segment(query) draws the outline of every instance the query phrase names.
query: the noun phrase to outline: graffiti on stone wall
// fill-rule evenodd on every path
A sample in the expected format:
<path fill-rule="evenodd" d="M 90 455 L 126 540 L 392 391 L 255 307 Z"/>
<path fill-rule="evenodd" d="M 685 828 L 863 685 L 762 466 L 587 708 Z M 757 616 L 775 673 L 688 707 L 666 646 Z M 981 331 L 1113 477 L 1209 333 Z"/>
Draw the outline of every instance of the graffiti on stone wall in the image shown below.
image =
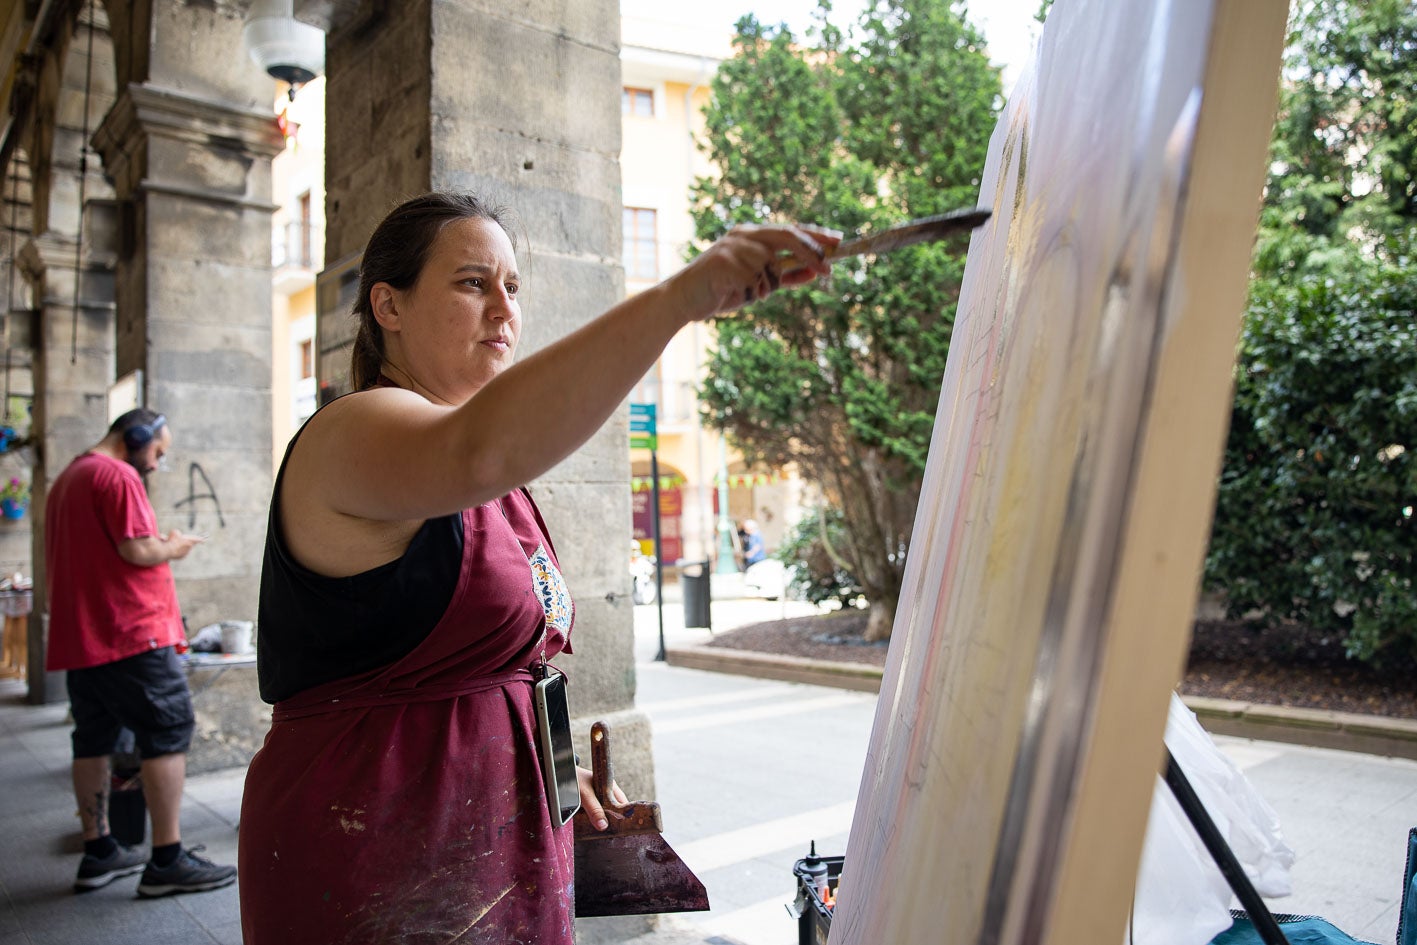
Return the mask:
<path fill-rule="evenodd" d="M 188 531 L 195 531 L 197 526 L 199 502 L 209 501 L 216 514 L 219 528 L 226 528 L 219 497 L 210 479 L 203 468 L 199 463 L 193 462 L 189 465 L 189 490 L 186 497 L 176 502 L 173 507 L 179 510 L 186 507 L 188 515 Z M 199 476 L 207 491 L 198 491 L 197 483 Z"/>

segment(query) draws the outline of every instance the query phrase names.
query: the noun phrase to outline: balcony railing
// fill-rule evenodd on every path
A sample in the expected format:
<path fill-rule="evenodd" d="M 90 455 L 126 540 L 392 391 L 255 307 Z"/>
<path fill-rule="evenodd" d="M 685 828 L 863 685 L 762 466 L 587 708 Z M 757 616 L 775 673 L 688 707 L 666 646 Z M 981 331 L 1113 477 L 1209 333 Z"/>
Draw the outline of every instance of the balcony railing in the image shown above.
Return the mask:
<path fill-rule="evenodd" d="M 317 253 L 319 238 L 318 228 L 308 221 L 294 220 L 276 224 L 273 228 L 272 264 L 275 269 L 290 267 L 314 270 L 320 265 Z"/>
<path fill-rule="evenodd" d="M 656 404 L 658 424 L 662 427 L 681 427 L 693 424 L 698 405 L 695 383 L 688 381 L 663 380 L 651 375 L 635 387 L 630 396 L 630 401 Z"/>

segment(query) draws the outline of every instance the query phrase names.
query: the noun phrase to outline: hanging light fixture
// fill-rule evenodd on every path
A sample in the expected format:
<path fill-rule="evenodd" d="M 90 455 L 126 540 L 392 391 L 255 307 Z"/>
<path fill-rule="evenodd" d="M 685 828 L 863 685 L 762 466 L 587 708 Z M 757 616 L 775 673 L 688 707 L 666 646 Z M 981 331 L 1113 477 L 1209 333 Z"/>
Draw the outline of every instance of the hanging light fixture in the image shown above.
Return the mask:
<path fill-rule="evenodd" d="M 244 43 L 252 59 L 274 78 L 289 83 L 291 100 L 300 87 L 318 76 L 324 70 L 324 34 L 319 28 L 296 20 L 293 14 L 293 0 L 253 0 L 243 31 Z"/>

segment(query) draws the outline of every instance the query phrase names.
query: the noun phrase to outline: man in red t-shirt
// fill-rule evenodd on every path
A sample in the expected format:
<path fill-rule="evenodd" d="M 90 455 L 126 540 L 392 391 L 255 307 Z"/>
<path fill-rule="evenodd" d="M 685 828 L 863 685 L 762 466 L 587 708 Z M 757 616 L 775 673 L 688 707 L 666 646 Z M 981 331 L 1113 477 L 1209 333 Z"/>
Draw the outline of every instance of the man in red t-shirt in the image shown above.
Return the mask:
<path fill-rule="evenodd" d="M 155 896 L 220 888 L 235 881 L 235 867 L 214 864 L 181 847 L 179 817 L 185 767 L 194 721 L 185 673 L 173 647 L 185 639 L 169 561 L 184 557 L 202 539 L 173 530 L 161 535 L 141 477 L 157 468 L 172 442 L 171 432 L 163 415 L 142 408 L 120 415 L 100 442 L 74 460 L 52 483 L 45 504 L 45 555 L 50 617 L 47 668 L 66 671 L 73 718 L 73 780 L 86 842 L 74 890 L 86 892 L 142 870 L 138 895 Z M 152 825 L 152 857 L 118 844 L 110 834 L 107 815 L 110 784 L 109 760 L 125 728 L 134 732 Z"/>

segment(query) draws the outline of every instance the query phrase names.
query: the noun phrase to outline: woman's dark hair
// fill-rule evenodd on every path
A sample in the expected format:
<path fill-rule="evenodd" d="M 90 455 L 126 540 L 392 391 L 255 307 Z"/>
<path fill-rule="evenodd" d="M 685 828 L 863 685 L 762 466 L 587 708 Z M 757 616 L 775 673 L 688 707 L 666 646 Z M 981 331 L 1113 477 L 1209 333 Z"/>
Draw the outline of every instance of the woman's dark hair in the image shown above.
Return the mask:
<path fill-rule="evenodd" d="M 489 204 L 470 194 L 433 192 L 408 200 L 387 215 L 370 238 L 361 261 L 359 287 L 352 311 L 359 323 L 352 351 L 351 382 L 355 391 L 371 388 L 377 382 L 385 352 L 382 332 L 374 316 L 370 300 L 372 286 L 382 282 L 402 291 L 415 284 L 427 261 L 436 238 L 447 223 L 463 219 L 487 219 L 501 227 L 515 246 L 516 241 L 506 219 L 507 213 L 503 208 Z"/>

